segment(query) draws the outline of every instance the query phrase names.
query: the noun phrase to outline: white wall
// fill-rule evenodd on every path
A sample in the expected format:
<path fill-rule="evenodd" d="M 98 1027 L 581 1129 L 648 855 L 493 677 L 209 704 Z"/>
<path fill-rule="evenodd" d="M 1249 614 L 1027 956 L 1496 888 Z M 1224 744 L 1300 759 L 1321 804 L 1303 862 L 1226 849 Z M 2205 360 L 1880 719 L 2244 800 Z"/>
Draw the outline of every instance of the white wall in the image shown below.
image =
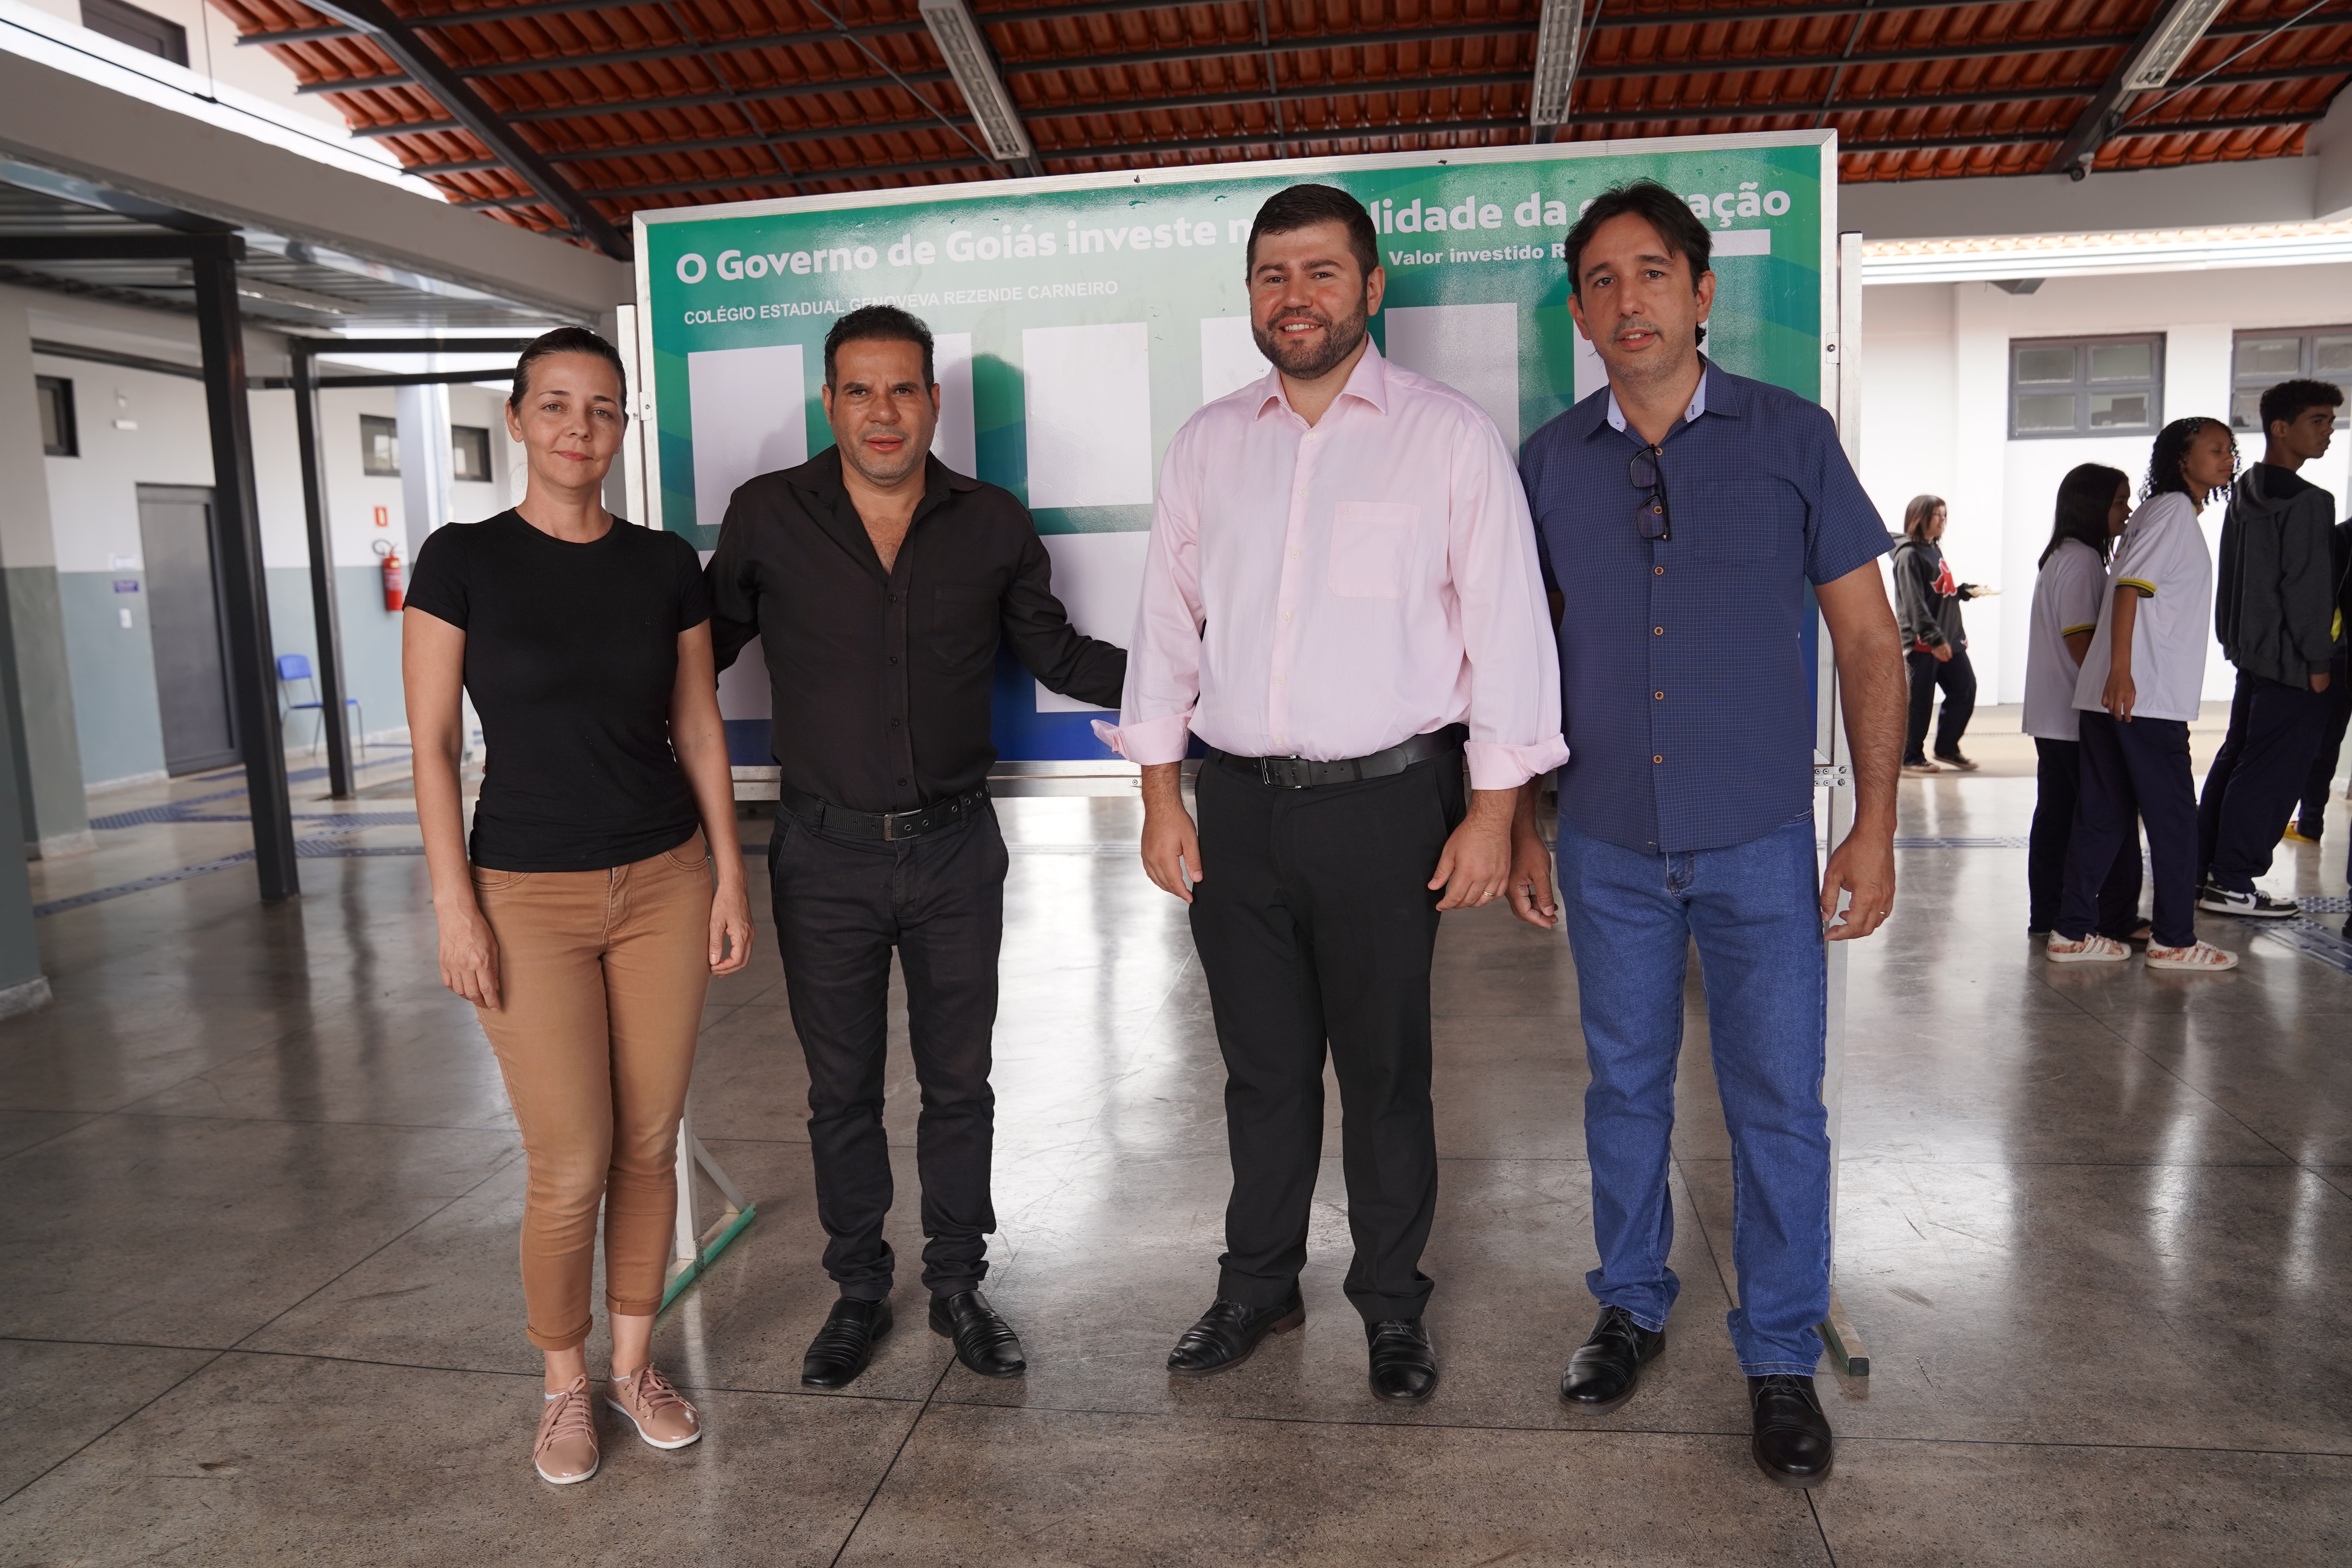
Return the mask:
<path fill-rule="evenodd" d="M 1864 300 L 1863 346 L 1864 422 L 1864 482 L 1892 527 L 1899 527 L 1904 502 L 1922 490 L 1945 496 L 1951 510 L 1944 548 L 1960 579 L 1999 585 L 2005 594 L 1968 607 L 1969 637 L 1984 701 L 2021 702 L 2035 563 L 2048 537 L 2057 483 L 2076 464 L 2096 461 L 2124 470 L 2138 485 L 2148 465 L 2149 435 L 2012 441 L 2007 436 L 2008 346 L 2011 339 L 2159 331 L 2166 335 L 2163 417 L 2229 413 L 2231 336 L 2238 331 L 2330 325 L 2352 318 L 2352 265 L 2051 279 L 2032 295 L 2013 296 L 1984 283 L 1873 287 Z M 2333 451 L 2304 475 L 2336 494 L 2339 517 L 2352 490 L 2352 439 L 2339 438 Z M 2215 647 L 2209 652 L 2206 695 L 2225 700 L 2234 673 Z M 2208 509 L 2208 541 L 2218 537 L 2221 511 Z M 2260 458 L 2258 443 L 2242 448 L 2244 462 Z"/>
<path fill-rule="evenodd" d="M 193 378 L 38 353 L 35 369 L 74 384 L 80 455 L 45 459 L 50 496 L 49 517 L 65 600 L 75 701 L 89 784 L 142 775 L 163 764 L 147 627 L 137 489 L 143 483 L 209 487 L 214 479 L 204 385 Z M 400 616 L 383 609 L 376 541 L 388 538 L 406 556 L 400 479 L 363 474 L 361 415 L 394 416 L 394 390 L 370 388 L 322 393 L 320 429 L 347 690 L 359 699 L 366 733 L 394 737 L 405 731 L 398 665 Z M 249 395 L 258 510 L 276 651 L 316 655 L 316 636 L 291 393 L 258 390 Z M 194 365 L 198 358 L 193 324 L 163 314 L 28 294 L 33 336 Z M 476 521 L 502 510 L 519 451 L 505 439 L 499 394 L 462 385 L 449 391 L 454 423 L 491 428 L 492 479 L 452 486 L 452 521 Z M 248 335 L 248 353 L 255 374 L 284 373 L 282 341 L 257 331 Z M 310 721 L 297 719 L 289 731 L 295 744 L 310 738 Z M 141 592 L 115 593 L 114 584 L 139 580 Z M 118 624 L 122 609 L 133 612 L 130 627 Z M 374 526 L 379 505 L 389 525 Z"/>

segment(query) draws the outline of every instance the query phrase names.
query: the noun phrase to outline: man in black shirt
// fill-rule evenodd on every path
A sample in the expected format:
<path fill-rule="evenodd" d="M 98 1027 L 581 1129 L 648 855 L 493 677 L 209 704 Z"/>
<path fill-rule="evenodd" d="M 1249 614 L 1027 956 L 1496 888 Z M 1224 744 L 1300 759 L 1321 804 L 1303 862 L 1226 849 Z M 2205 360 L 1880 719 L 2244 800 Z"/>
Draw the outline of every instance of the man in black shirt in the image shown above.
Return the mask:
<path fill-rule="evenodd" d="M 974 1373 L 1008 1377 L 1026 1368 L 1018 1339 L 982 1297 L 994 1098 L 989 1084 L 1007 856 L 987 796 L 993 668 L 1001 638 L 1048 689 L 1102 707 L 1119 705 L 1126 653 L 1076 632 L 1050 587 L 1051 561 L 1024 505 L 1005 490 L 952 472 L 929 456 L 939 412 L 929 331 L 906 311 L 876 305 L 843 316 L 826 337 L 824 401 L 837 445 L 802 466 L 756 478 L 734 491 L 709 572 L 717 664 L 723 670 L 754 636 L 761 639 L 773 689 L 773 750 L 782 770 L 780 806 L 770 858 L 774 909 L 792 1012 L 811 1077 L 809 1124 L 826 1268 L 842 1295 L 807 1352 L 803 1384 L 840 1388 L 862 1372 L 890 1321 L 893 1255 L 881 1232 L 894 1190 L 882 1115 L 890 949 L 898 947 L 907 984 L 911 1052 L 923 1094 L 917 1143 L 930 1324 Z"/>

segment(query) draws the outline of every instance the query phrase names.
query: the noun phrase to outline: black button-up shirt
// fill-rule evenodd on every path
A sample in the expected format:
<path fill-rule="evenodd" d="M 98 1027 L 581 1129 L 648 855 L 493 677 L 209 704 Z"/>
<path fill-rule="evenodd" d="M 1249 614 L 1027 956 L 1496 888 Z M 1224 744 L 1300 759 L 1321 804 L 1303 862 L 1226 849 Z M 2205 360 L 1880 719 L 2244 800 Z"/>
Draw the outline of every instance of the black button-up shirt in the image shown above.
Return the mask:
<path fill-rule="evenodd" d="M 997 754 L 991 742 L 992 677 L 1001 639 L 1047 689 L 1097 706 L 1118 708 L 1125 676 L 1125 650 L 1077 633 L 1051 588 L 1051 560 L 1026 510 L 1012 493 L 927 461 L 926 489 L 893 566 L 887 574 L 843 483 L 837 447 L 796 468 L 755 477 L 733 492 L 709 573 L 717 666 L 725 669 L 752 637 L 761 638 L 773 693 L 772 745 L 785 785 L 852 810 L 898 813 L 980 787 Z"/>

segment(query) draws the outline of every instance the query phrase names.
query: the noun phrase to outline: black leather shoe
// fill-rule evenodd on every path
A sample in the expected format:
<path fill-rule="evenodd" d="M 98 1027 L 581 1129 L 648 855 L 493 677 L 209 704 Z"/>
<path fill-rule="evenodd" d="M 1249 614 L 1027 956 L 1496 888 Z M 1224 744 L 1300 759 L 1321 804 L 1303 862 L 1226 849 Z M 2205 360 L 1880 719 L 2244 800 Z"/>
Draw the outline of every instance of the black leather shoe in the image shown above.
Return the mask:
<path fill-rule="evenodd" d="M 1624 1405 L 1637 1390 L 1640 1367 L 1662 1352 L 1665 1337 L 1664 1331 L 1643 1329 L 1623 1308 L 1605 1307 L 1586 1342 L 1571 1355 L 1559 1385 L 1560 1398 L 1571 1407 L 1589 1414 L 1605 1414 Z"/>
<path fill-rule="evenodd" d="M 888 1300 L 866 1301 L 845 1298 L 836 1302 L 805 1353 L 802 1381 L 804 1387 L 826 1389 L 845 1387 L 868 1367 L 876 1342 L 892 1328 L 893 1319 Z"/>
<path fill-rule="evenodd" d="M 1026 1363 L 1016 1334 L 977 1289 L 931 1298 L 929 1323 L 934 1332 L 953 1341 L 958 1359 L 969 1369 L 983 1376 L 1008 1377 L 1024 1373 Z"/>
<path fill-rule="evenodd" d="M 1793 1488 L 1811 1488 L 1830 1478 L 1833 1461 L 1832 1434 L 1817 1398 L 1811 1376 L 1775 1374 L 1748 1378 L 1753 1424 L 1752 1454 L 1760 1469 L 1776 1483 Z"/>
<path fill-rule="evenodd" d="M 1223 1371 L 1247 1359 L 1265 1337 L 1298 1328 L 1305 1321 L 1303 1300 L 1295 1289 L 1286 1300 L 1269 1308 L 1251 1308 L 1219 1297 L 1196 1323 L 1182 1334 L 1167 1360 L 1170 1373 L 1200 1376 Z"/>
<path fill-rule="evenodd" d="M 1440 1378 L 1434 1352 L 1421 1318 L 1407 1320 L 1391 1320 L 1365 1325 L 1370 1351 L 1370 1380 L 1373 1394 L 1383 1399 L 1401 1403 L 1424 1401 L 1433 1391 Z"/>

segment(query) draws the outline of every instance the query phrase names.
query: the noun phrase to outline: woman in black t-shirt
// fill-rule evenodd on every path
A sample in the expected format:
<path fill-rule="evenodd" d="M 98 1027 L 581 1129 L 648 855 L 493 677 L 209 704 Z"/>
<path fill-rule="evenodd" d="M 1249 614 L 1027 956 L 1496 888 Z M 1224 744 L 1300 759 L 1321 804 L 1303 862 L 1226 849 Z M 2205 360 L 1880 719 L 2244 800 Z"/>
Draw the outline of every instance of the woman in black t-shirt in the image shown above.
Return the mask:
<path fill-rule="evenodd" d="M 699 1439 L 698 1416 L 649 1360 L 675 1224 L 675 1146 L 709 978 L 743 967 L 751 929 L 698 553 L 686 539 L 613 519 L 598 499 L 625 424 L 625 389 L 618 353 L 594 332 L 565 328 L 539 338 L 518 361 L 507 424 L 529 457 L 528 493 L 520 506 L 483 522 L 437 530 L 420 549 L 404 614 L 404 675 L 445 985 L 471 1000 L 500 1064 L 527 1156 L 529 1181 L 520 1250 L 529 1338 L 545 1352 L 546 1382 L 533 1463 L 546 1481 L 567 1485 L 593 1476 L 600 1455 L 585 1358 L 597 1215 L 603 1210 L 613 1353 L 606 1398 L 652 1447 L 677 1449 Z M 468 847 L 460 817 L 461 689 L 480 713 L 488 758 Z"/>

